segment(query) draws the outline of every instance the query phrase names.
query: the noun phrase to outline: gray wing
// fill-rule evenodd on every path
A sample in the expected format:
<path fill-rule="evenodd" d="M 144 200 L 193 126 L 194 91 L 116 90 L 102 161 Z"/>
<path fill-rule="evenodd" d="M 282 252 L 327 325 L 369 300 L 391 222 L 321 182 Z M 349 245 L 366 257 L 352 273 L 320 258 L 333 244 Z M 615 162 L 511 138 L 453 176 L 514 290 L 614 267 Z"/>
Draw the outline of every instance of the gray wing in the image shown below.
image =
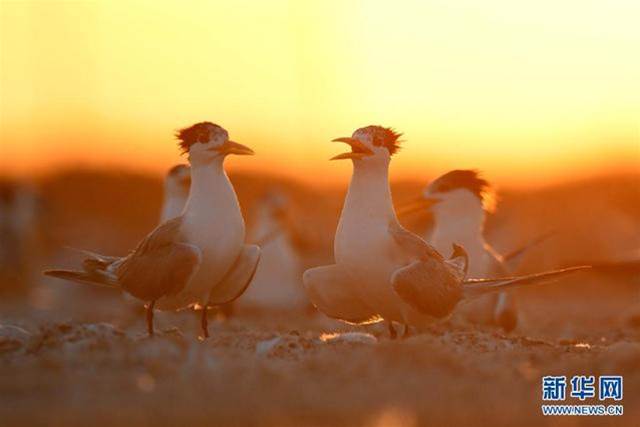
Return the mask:
<path fill-rule="evenodd" d="M 433 258 L 444 262 L 444 259 L 441 254 L 437 252 L 434 248 L 419 236 L 407 230 L 395 221 L 390 221 L 388 228 L 389 233 L 401 249 L 406 253 L 418 258 Z"/>
<path fill-rule="evenodd" d="M 490 277 L 503 277 L 512 274 L 512 273 L 504 261 L 503 257 L 489 245 L 485 243 L 485 249 L 490 260 L 490 266 L 489 271 Z"/>
<path fill-rule="evenodd" d="M 242 295 L 253 279 L 257 268 L 261 253 L 260 247 L 256 245 L 244 245 L 239 256 L 232 267 L 220 283 L 214 286 L 209 296 L 208 305 L 219 305 L 228 303 L 236 299 Z"/>
<path fill-rule="evenodd" d="M 575 266 L 561 269 L 526 275 L 501 278 L 483 279 L 467 279 L 463 282 L 464 298 L 470 298 L 477 297 L 487 293 L 501 292 L 507 289 L 518 287 L 543 284 L 555 281 L 563 277 L 573 274 L 577 272 L 591 269 L 591 266 Z"/>
<path fill-rule="evenodd" d="M 529 242 L 505 254 L 501 259 L 507 269 L 512 272 L 516 271 L 522 262 L 523 259 L 527 252 L 543 243 L 557 234 L 556 231 L 549 231 L 538 236 Z"/>
<path fill-rule="evenodd" d="M 141 242 L 135 250 L 114 267 L 116 275 L 121 286 L 125 291 L 142 300 L 149 301 L 154 301 L 164 296 L 177 294 L 184 288 L 200 266 L 201 258 L 201 252 L 199 248 L 193 245 L 181 242 L 181 231 L 182 217 L 178 217 L 160 225 Z"/>
<path fill-rule="evenodd" d="M 443 318 L 450 314 L 463 296 L 460 277 L 456 274 L 444 263 L 432 258 L 415 261 L 408 265 L 400 268 L 391 275 L 391 285 L 402 300 L 421 313 L 438 318 Z"/>
<path fill-rule="evenodd" d="M 389 226 L 389 232 L 396 242 L 404 252 L 412 255 L 418 259 L 408 265 L 401 267 L 392 274 L 391 281 L 392 287 L 402 300 L 423 314 L 439 318 L 448 316 L 462 298 L 461 280 L 465 277 L 468 263 L 468 258 L 463 248 L 455 244 L 452 259 L 446 260 L 430 245 L 418 236 L 405 229 L 393 221 Z"/>
<path fill-rule="evenodd" d="M 329 317 L 354 324 L 366 324 L 373 323 L 383 320 L 380 316 L 362 302 L 352 290 L 353 282 L 339 266 L 334 264 L 310 269 L 305 271 L 303 277 L 303 282 L 306 294 L 313 305 L 320 311 Z"/>

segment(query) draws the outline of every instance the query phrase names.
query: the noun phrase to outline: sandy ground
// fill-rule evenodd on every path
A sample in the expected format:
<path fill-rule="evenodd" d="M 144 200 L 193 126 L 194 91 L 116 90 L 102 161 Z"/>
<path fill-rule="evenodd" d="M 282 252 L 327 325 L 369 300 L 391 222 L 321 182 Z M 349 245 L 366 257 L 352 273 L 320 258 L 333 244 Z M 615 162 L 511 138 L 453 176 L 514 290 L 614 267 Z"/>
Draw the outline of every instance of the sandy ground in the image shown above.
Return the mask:
<path fill-rule="evenodd" d="M 0 426 L 200 426 L 527 426 L 640 425 L 640 315 L 640 283 L 637 271 L 619 275 L 576 275 L 567 283 L 517 291 L 522 320 L 515 331 L 506 335 L 492 327 L 474 325 L 456 317 L 401 340 L 390 340 L 384 326 L 358 328 L 334 322 L 317 313 L 240 313 L 226 320 L 211 312 L 211 339 L 198 341 L 198 318 L 191 312 L 156 314 L 157 336 L 147 338 L 141 308 L 108 289 L 85 287 L 41 277 L 39 271 L 48 266 L 77 266 L 78 257 L 61 249 L 65 245 L 122 255 L 154 226 L 160 206 L 160 180 L 128 175 L 81 173 L 64 174 L 41 182 L 47 205 L 44 227 L 50 235 L 39 260 L 30 250 L 27 283 L 0 282 Z M 605 179 L 524 193 L 504 193 L 498 212 L 489 218 L 488 227 L 499 250 L 513 248 L 545 229 L 563 230 L 553 241 L 531 254 L 523 271 L 537 271 L 593 259 L 613 259 L 617 253 L 640 248 L 640 190 L 636 176 L 622 180 Z M 541 377 L 547 375 L 624 375 L 623 417 L 545 417 L 541 415 Z M 331 239 L 345 188 L 324 192 L 291 184 L 286 187 L 319 247 L 315 266 L 331 257 Z M 261 179 L 240 176 L 234 179 L 246 217 L 251 219 L 253 202 L 269 187 Z M 408 199 L 421 185 L 393 187 L 396 200 Z M 418 232 L 420 224 L 405 224 Z M 580 403 L 570 397 L 565 403 Z"/>
<path fill-rule="evenodd" d="M 246 425 L 289 426 L 554 425 L 637 425 L 640 418 L 640 331 L 618 314 L 633 309 L 634 288 L 624 288 L 603 298 L 597 277 L 581 277 L 559 291 L 548 284 L 543 292 L 521 292 L 522 325 L 510 336 L 491 328 L 471 325 L 455 318 L 401 340 L 390 340 L 383 327 L 356 328 L 337 323 L 318 315 L 239 314 L 226 320 L 212 312 L 211 339 L 198 341 L 197 317 L 193 312 L 157 314 L 157 327 L 162 331 L 153 338 L 145 336 L 142 311 L 112 292 L 47 284 L 56 303 L 45 309 L 5 301 L 0 330 L 0 418 L 2 426 L 71 425 Z M 624 417 L 544 418 L 540 413 L 542 375 L 607 374 L 624 375 Z M 600 311 L 588 310 L 598 298 Z"/>

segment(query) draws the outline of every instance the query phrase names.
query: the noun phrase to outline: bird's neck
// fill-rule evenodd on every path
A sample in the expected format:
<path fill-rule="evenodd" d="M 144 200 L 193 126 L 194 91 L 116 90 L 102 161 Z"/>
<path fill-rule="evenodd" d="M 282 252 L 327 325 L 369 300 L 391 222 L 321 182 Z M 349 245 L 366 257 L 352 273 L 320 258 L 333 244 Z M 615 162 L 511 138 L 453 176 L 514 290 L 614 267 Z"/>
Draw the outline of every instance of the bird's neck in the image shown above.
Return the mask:
<path fill-rule="evenodd" d="M 257 242 L 262 240 L 275 234 L 279 234 L 282 232 L 280 223 L 274 217 L 270 209 L 265 208 L 261 208 L 258 213 L 255 219 L 251 237 L 253 242 Z"/>
<path fill-rule="evenodd" d="M 380 222 L 386 227 L 391 220 L 397 221 L 395 211 L 393 205 L 388 176 L 389 174 L 389 160 L 375 163 L 363 164 L 358 164 L 354 163 L 354 168 L 352 177 L 341 216 L 341 220 L 346 220 L 351 219 L 355 221 L 370 222 Z"/>
<path fill-rule="evenodd" d="M 234 189 L 225 172 L 223 166 L 223 159 L 217 159 L 212 162 L 205 164 L 192 164 L 191 177 L 191 185 L 190 194 L 184 211 L 187 216 L 196 217 L 203 215 L 209 216 L 221 212 L 239 212 L 239 205 Z"/>
<path fill-rule="evenodd" d="M 168 193 L 166 194 L 161 215 L 161 222 L 168 221 L 166 220 L 172 219 L 180 215 L 185 207 L 188 194 L 184 192 L 177 192 L 173 193 Z"/>

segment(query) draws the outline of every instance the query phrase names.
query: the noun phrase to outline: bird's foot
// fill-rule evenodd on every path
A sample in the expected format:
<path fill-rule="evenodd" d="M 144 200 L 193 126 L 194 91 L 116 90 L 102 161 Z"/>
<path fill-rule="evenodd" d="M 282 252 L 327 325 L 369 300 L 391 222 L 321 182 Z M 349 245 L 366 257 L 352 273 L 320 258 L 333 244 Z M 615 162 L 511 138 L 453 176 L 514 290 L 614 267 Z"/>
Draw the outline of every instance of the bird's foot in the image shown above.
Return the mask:
<path fill-rule="evenodd" d="M 201 324 L 202 334 L 200 338 L 202 342 L 203 341 L 208 338 L 209 338 L 208 325 L 208 311 L 207 307 L 203 307 L 201 317 Z"/>
<path fill-rule="evenodd" d="M 146 305 L 146 316 L 147 326 L 148 336 L 151 337 L 154 335 L 154 331 L 153 318 L 154 314 L 153 311 L 155 304 L 155 300 L 150 302 L 150 303 Z"/>

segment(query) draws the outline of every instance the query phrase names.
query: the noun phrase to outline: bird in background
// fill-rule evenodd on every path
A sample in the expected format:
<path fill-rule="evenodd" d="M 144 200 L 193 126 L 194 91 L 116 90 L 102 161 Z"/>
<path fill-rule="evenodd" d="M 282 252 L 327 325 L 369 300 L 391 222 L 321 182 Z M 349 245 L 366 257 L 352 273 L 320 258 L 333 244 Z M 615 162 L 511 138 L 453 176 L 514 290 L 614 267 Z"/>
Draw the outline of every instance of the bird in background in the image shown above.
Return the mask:
<path fill-rule="evenodd" d="M 160 224 L 177 217 L 181 215 L 188 199 L 191 183 L 191 174 L 190 167 L 184 164 L 180 164 L 173 167 L 168 171 L 164 181 L 163 202 L 160 219 Z"/>
<path fill-rule="evenodd" d="M 369 126 L 356 130 L 351 137 L 338 138 L 333 141 L 347 143 L 352 150 L 336 156 L 330 160 L 350 159 L 353 164 L 353 172 L 335 236 L 334 245 L 335 264 L 312 268 L 303 274 L 304 287 L 310 300 L 320 311 L 333 318 L 356 324 L 363 324 L 387 321 L 391 337 L 397 336 L 392 322 L 404 323 L 406 335 L 409 326 L 421 328 L 450 315 L 459 303 L 490 293 L 500 292 L 509 288 L 546 282 L 588 267 L 576 267 L 517 277 L 485 279 L 467 279 L 469 257 L 462 246 L 453 244 L 451 256 L 447 259 L 419 236 L 408 231 L 400 225 L 393 206 L 389 182 L 389 167 L 392 157 L 399 149 L 399 134 L 391 129 L 378 126 Z"/>
<path fill-rule="evenodd" d="M 515 273 L 525 253 L 551 236 L 550 233 L 543 234 L 527 244 L 502 256 L 486 240 L 484 227 L 487 215 L 495 210 L 495 194 L 489 182 L 480 176 L 477 170 L 453 170 L 433 180 L 424 190 L 420 199 L 399 209 L 399 215 L 406 215 L 415 211 L 420 212 L 431 213 L 434 220 L 433 227 L 424 238 L 441 254 L 449 254 L 454 243 L 462 245 L 467 252 L 469 259 L 468 278 L 478 278 L 504 277 Z M 489 295 L 467 305 L 463 311 L 468 318 L 476 322 L 492 323 L 501 327 L 508 332 L 514 330 L 518 322 L 517 304 L 514 294 L 507 292 L 502 292 L 496 295 Z"/>
<path fill-rule="evenodd" d="M 210 122 L 202 122 L 176 132 L 180 147 L 187 154 L 191 168 L 191 190 L 184 210 L 178 217 L 164 222 L 144 238 L 126 257 L 113 257 L 87 252 L 81 270 L 47 270 L 46 275 L 81 283 L 95 284 L 118 288 L 147 303 L 147 327 L 149 335 L 153 335 L 153 309 L 177 310 L 189 307 L 202 308 L 201 326 L 204 337 L 208 337 L 207 307 L 220 305 L 233 301 L 243 293 L 253 278 L 260 256 L 260 248 L 256 245 L 245 245 L 245 225 L 235 191 L 224 170 L 224 160 L 230 155 L 254 155 L 250 148 L 230 140 L 227 130 Z"/>
<path fill-rule="evenodd" d="M 249 241 L 254 242 L 260 246 L 262 251 L 261 260 L 251 287 L 247 291 L 234 305 L 240 310 L 244 309 L 256 311 L 267 310 L 274 311 L 289 311 L 306 308 L 308 304 L 307 299 L 302 288 L 300 259 L 291 239 L 292 228 L 290 216 L 291 203 L 286 195 L 281 191 L 274 188 L 269 191 L 259 200 L 254 219 Z"/>
<path fill-rule="evenodd" d="M 44 238 L 43 221 L 43 213 L 46 207 L 42 196 L 35 187 L 27 183 L 10 181 L 2 179 L 0 183 L 0 291 L 21 291 L 25 290 L 30 281 L 29 273 L 34 262 L 38 261 L 39 255 L 41 255 Z"/>

